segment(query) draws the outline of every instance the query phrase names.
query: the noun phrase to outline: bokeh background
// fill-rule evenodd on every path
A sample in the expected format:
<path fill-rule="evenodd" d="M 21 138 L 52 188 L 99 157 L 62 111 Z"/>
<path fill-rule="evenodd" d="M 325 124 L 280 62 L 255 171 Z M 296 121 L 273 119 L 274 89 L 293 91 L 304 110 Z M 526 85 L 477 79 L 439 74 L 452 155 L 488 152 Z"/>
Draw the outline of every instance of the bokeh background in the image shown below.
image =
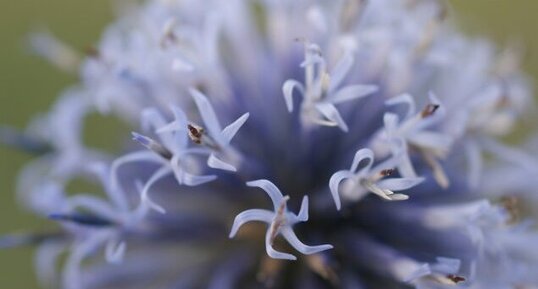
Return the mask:
<path fill-rule="evenodd" d="M 46 110 L 62 90 L 78 81 L 76 77 L 57 70 L 44 61 L 30 54 L 25 45 L 26 37 L 30 32 L 43 28 L 50 30 L 57 36 L 77 49 L 83 51 L 97 42 L 103 29 L 114 17 L 112 0 L 0 0 L 0 124 L 7 124 L 22 129 L 34 115 Z M 461 30 L 470 35 L 489 38 L 498 43 L 499 47 L 515 41 L 525 46 L 523 67 L 537 84 L 538 81 L 538 0 L 448 0 L 452 16 L 458 22 Z M 16 176 L 22 165 L 30 159 L 27 155 L 0 146 L 0 235 L 19 231 L 46 228 L 48 222 L 35 219 L 31 214 L 20 210 L 14 196 Z M 26 289 L 39 288 L 36 281 L 33 266 L 33 250 L 29 248 L 21 248 L 8 251 L 0 251 L 0 288 L 17 288 Z M 86 139 L 92 144 L 100 147 L 113 148 L 116 140 L 127 133 L 114 134 L 119 125 L 107 125 L 106 131 L 101 130 L 110 120 L 94 117 L 87 124 L 88 135 Z"/>

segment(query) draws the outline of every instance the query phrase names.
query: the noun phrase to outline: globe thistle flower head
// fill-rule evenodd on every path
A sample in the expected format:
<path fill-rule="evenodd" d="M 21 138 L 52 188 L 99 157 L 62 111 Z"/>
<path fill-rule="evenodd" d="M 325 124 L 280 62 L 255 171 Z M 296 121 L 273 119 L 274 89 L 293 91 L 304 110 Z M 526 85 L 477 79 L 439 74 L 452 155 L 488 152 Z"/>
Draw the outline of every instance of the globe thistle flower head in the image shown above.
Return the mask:
<path fill-rule="evenodd" d="M 464 37 L 451 26 L 448 10 L 442 1 L 373 0 L 299 1 L 248 0 L 212 1 L 150 0 L 125 9 L 79 66 L 80 84 L 61 97 L 50 112 L 30 126 L 27 132 L 0 129 L 3 142 L 39 155 L 22 171 L 18 191 L 22 205 L 39 215 L 58 223 L 55 230 L 0 238 L 0 248 L 35 244 L 39 279 L 53 288 L 79 289 L 102 288 L 415 288 L 533 288 L 538 282 L 537 232 L 531 224 L 532 217 L 517 204 L 535 205 L 535 178 L 530 177 L 538 168 L 532 145 L 508 145 L 503 142 L 532 104 L 529 84 L 517 65 L 514 51 L 497 56 L 489 43 Z M 111 155 L 89 147 L 82 141 L 84 119 L 91 113 L 111 115 L 131 126 L 121 154 Z M 53 64 L 69 71 L 76 53 L 51 36 L 42 35 L 32 41 L 35 51 Z M 69 184 L 80 179 L 97 185 L 94 193 L 72 193 Z"/>

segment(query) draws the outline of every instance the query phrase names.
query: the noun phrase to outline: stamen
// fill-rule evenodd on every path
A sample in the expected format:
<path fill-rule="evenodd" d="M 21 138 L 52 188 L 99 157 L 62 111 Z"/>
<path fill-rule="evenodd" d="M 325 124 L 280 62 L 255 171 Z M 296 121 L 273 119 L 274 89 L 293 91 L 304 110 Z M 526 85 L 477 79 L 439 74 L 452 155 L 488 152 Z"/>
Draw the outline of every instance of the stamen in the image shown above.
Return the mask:
<path fill-rule="evenodd" d="M 389 176 L 393 174 L 395 170 L 393 169 L 385 169 L 381 171 L 380 174 L 381 176 L 385 177 Z"/>
<path fill-rule="evenodd" d="M 271 225 L 270 232 L 270 244 L 273 245 L 274 240 L 278 234 L 280 227 L 286 222 L 286 218 L 285 214 L 286 210 L 286 206 L 287 202 L 290 198 L 289 196 L 285 196 L 282 200 L 280 205 L 277 211 L 273 221 Z"/>
<path fill-rule="evenodd" d="M 190 124 L 187 125 L 187 126 L 190 139 L 195 143 L 197 144 L 201 144 L 202 142 L 202 137 L 204 133 L 204 129 L 201 127 L 196 125 Z"/>
<path fill-rule="evenodd" d="M 424 118 L 428 117 L 432 115 L 439 109 L 440 105 L 436 104 L 430 104 L 426 105 L 424 109 L 423 109 L 421 113 L 421 117 Z"/>
<path fill-rule="evenodd" d="M 445 277 L 447 278 L 456 284 L 463 282 L 467 281 L 466 280 L 466 278 L 464 278 L 464 277 L 452 274 L 450 274 Z"/>
<path fill-rule="evenodd" d="M 153 151 L 162 157 L 168 160 L 171 160 L 173 156 L 173 153 L 156 141 L 148 137 L 139 134 L 135 132 L 132 132 L 133 140 L 137 141 L 138 142 L 145 147 L 152 151 Z"/>

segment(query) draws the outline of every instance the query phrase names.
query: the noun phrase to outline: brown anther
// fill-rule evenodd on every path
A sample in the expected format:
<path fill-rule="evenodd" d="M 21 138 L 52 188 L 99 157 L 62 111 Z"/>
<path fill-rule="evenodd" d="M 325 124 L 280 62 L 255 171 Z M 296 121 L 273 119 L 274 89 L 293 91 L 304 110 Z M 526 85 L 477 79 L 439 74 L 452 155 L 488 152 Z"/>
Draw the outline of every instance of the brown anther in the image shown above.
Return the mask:
<path fill-rule="evenodd" d="M 193 142 L 197 144 L 201 144 L 202 142 L 202 137 L 204 133 L 204 129 L 203 128 L 192 124 L 188 124 L 187 126 L 189 133 L 188 133 L 190 138 Z"/>
<path fill-rule="evenodd" d="M 446 276 L 448 279 L 456 284 L 463 282 L 467 281 L 466 280 L 466 278 L 464 278 L 464 277 L 452 274 L 450 274 Z"/>
<path fill-rule="evenodd" d="M 439 109 L 440 105 L 436 104 L 430 104 L 426 105 L 424 109 L 423 109 L 421 113 L 421 117 L 424 118 L 428 117 L 432 115 Z"/>
<path fill-rule="evenodd" d="M 273 245 L 275 239 L 277 235 L 278 235 L 279 229 L 286 221 L 285 213 L 286 209 L 286 204 L 290 197 L 289 196 L 285 196 L 282 201 L 276 213 L 274 220 L 271 225 L 270 230 L 271 233 L 270 238 L 270 244 Z"/>
<path fill-rule="evenodd" d="M 393 169 L 385 169 L 381 171 L 380 174 L 384 177 L 385 177 L 389 176 L 393 174 L 395 170 Z"/>

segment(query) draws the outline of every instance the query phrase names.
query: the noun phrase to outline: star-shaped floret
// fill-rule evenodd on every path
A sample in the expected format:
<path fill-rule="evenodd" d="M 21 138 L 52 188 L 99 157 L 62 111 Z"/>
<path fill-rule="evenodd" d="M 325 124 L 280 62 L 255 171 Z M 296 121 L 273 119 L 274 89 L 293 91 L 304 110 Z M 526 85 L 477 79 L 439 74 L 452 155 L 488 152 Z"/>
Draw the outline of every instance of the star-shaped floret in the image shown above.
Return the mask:
<path fill-rule="evenodd" d="M 395 105 L 402 104 L 407 105 L 407 112 L 405 117 L 400 121 L 398 115 L 391 113 L 385 113 L 384 118 L 384 128 L 377 136 L 373 144 L 374 150 L 379 151 L 389 151 L 394 156 L 399 156 L 401 159 L 398 165 L 398 169 L 401 175 L 405 177 L 416 177 L 417 175 L 415 171 L 408 152 L 411 148 L 419 152 L 425 161 L 431 168 L 433 172 L 433 176 L 441 187 L 445 188 L 449 186 L 449 181 L 443 169 L 437 159 L 445 157 L 450 150 L 453 142 L 453 138 L 446 134 L 432 130 L 426 130 L 434 125 L 443 117 L 444 111 L 439 101 L 434 95 L 430 93 L 430 103 L 425 106 L 423 110 L 417 113 L 415 103 L 413 97 L 408 94 L 404 94 L 391 99 L 386 102 L 387 105 Z"/>
<path fill-rule="evenodd" d="M 259 209 L 253 209 L 244 211 L 237 215 L 234 221 L 229 237 L 233 238 L 243 224 L 253 221 L 259 221 L 269 224 L 265 237 L 266 249 L 268 255 L 273 258 L 278 259 L 296 260 L 295 256 L 290 254 L 277 251 L 273 248 L 273 243 L 276 237 L 280 234 L 298 251 L 307 255 L 316 253 L 333 248 L 333 246 L 328 244 L 315 246 L 310 246 L 306 245 L 299 240 L 292 228 L 297 222 L 306 222 L 308 219 L 308 197 L 304 196 L 299 213 L 297 215 L 287 210 L 287 202 L 290 196 L 283 196 L 280 190 L 271 182 L 264 179 L 247 182 L 247 185 L 251 187 L 258 187 L 264 190 L 272 200 L 274 211 Z"/>
<path fill-rule="evenodd" d="M 152 208 L 162 213 L 166 212 L 162 207 L 150 200 L 148 193 L 153 184 L 167 176 L 173 174 L 180 185 L 195 186 L 212 181 L 217 177 L 214 175 L 196 175 L 188 172 L 185 159 L 192 154 L 200 154 L 205 155 L 210 154 L 205 149 L 195 148 L 188 148 L 187 119 L 185 115 L 181 109 L 177 107 L 171 107 L 175 117 L 174 124 L 178 124 L 178 128 L 173 131 L 165 129 L 167 124 L 164 118 L 157 110 L 152 108 L 144 110 L 142 116 L 142 127 L 147 130 L 152 130 L 158 133 L 158 140 L 133 132 L 133 139 L 148 149 L 150 151 L 140 151 L 128 154 L 114 161 L 111 171 L 112 175 L 113 185 L 116 189 L 121 189 L 119 185 L 115 180 L 119 167 L 132 162 L 150 162 L 157 163 L 161 165 L 159 169 L 155 171 L 145 184 L 143 190 L 142 197 Z"/>
<path fill-rule="evenodd" d="M 196 89 L 189 90 L 193 98 L 200 113 L 200 115 L 205 125 L 205 128 L 192 124 L 188 124 L 189 136 L 193 142 L 204 145 L 210 148 L 211 152 L 207 162 L 209 167 L 233 172 L 237 171 L 236 165 L 232 163 L 236 162 L 237 154 L 230 145 L 230 142 L 249 117 L 249 113 L 245 113 L 229 125 L 222 129 L 215 112 L 211 104 L 205 95 Z M 222 160 L 221 157 L 228 157 L 232 162 Z"/>
<path fill-rule="evenodd" d="M 393 167 L 397 166 L 399 159 L 394 157 L 372 168 L 374 160 L 374 154 L 370 149 L 364 148 L 356 152 L 351 166 L 349 170 L 342 170 L 333 174 L 330 180 L 329 184 L 332 196 L 335 202 L 337 209 L 340 210 L 341 206 L 340 193 L 348 199 L 357 200 L 363 197 L 367 192 L 371 192 L 386 200 L 396 201 L 397 200 L 406 200 L 409 196 L 402 194 L 394 193 L 394 191 L 406 190 L 422 182 L 424 178 L 415 177 L 405 178 L 407 177 L 383 179 L 393 173 Z M 340 189 L 340 183 L 345 180 L 348 181 L 342 185 L 343 189 Z M 359 164 L 366 162 L 365 166 L 359 169 Z"/>
<path fill-rule="evenodd" d="M 303 122 L 317 124 L 327 126 L 337 126 L 344 131 L 348 131 L 347 125 L 336 108 L 335 105 L 366 96 L 377 91 L 377 87 L 373 85 L 351 85 L 340 87 L 353 65 L 354 59 L 351 53 L 346 53 L 331 72 L 327 72 L 325 61 L 321 55 L 321 51 L 318 45 L 306 42 L 305 45 L 305 60 L 301 65 L 305 70 L 305 85 L 296 80 L 290 79 L 285 82 L 282 88 L 287 108 L 289 112 L 293 111 L 293 91 L 297 89 L 303 98 L 301 110 L 301 115 Z"/>

